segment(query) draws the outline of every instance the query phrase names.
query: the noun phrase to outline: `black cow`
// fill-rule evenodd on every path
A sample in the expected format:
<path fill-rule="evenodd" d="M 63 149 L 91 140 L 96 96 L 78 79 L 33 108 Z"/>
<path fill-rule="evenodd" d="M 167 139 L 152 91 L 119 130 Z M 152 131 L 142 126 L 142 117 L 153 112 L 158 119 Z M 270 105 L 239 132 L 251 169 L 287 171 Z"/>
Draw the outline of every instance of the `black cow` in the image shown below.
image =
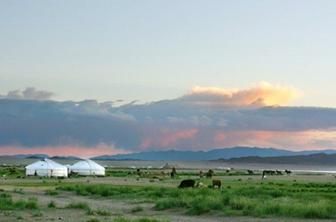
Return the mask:
<path fill-rule="evenodd" d="M 291 174 L 292 172 L 290 170 L 286 169 L 285 172 L 287 175 Z"/>
<path fill-rule="evenodd" d="M 208 178 L 212 178 L 212 177 L 214 173 L 215 172 L 211 169 L 210 168 L 206 174 L 207 179 Z"/>
<path fill-rule="evenodd" d="M 279 175 L 283 175 L 283 173 L 281 171 L 277 170 L 276 169 L 276 174 Z"/>
<path fill-rule="evenodd" d="M 196 182 L 195 180 L 191 179 L 185 179 L 184 181 L 183 179 L 178 187 L 179 188 L 185 188 L 194 187 Z"/>
<path fill-rule="evenodd" d="M 253 175 L 255 173 L 251 170 L 247 170 L 247 171 L 249 175 Z"/>
<path fill-rule="evenodd" d="M 264 179 L 266 175 L 275 175 L 276 173 L 276 171 L 272 170 L 264 170 L 262 174 L 262 179 Z"/>

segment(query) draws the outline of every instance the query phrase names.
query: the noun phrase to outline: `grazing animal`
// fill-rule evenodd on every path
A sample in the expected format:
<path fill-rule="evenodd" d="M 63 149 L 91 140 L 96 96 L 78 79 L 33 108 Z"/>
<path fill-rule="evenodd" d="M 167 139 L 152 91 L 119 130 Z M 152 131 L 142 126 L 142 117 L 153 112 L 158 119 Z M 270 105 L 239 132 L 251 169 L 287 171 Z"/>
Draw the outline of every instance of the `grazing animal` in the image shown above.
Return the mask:
<path fill-rule="evenodd" d="M 200 170 L 199 174 L 200 178 L 203 178 L 204 176 L 204 174 L 202 170 Z"/>
<path fill-rule="evenodd" d="M 286 169 L 285 172 L 288 176 L 289 175 L 292 173 L 290 170 Z"/>
<path fill-rule="evenodd" d="M 221 181 L 219 180 L 212 180 L 212 187 L 215 188 L 217 187 L 218 189 L 221 188 Z"/>
<path fill-rule="evenodd" d="M 249 175 L 253 175 L 255 173 L 251 170 L 247 170 L 247 171 Z"/>
<path fill-rule="evenodd" d="M 178 187 L 179 188 L 187 188 L 192 187 L 192 188 L 194 187 L 196 182 L 194 181 L 196 180 L 190 179 L 185 179 L 184 181 L 183 179 Z"/>
<path fill-rule="evenodd" d="M 279 175 L 283 175 L 283 173 L 281 171 L 277 170 L 276 169 L 276 174 Z"/>
<path fill-rule="evenodd" d="M 136 174 L 139 176 L 141 176 L 142 173 L 141 172 L 139 168 L 136 170 Z"/>
<path fill-rule="evenodd" d="M 171 178 L 174 178 L 177 174 L 175 167 L 173 167 L 171 173 L 170 172 Z"/>
<path fill-rule="evenodd" d="M 201 182 L 199 181 L 197 182 L 196 183 L 195 187 L 200 188 L 206 188 L 207 186 Z"/>
<path fill-rule="evenodd" d="M 210 168 L 206 174 L 207 179 L 208 178 L 212 178 L 212 177 L 214 173 L 215 172 L 211 169 Z"/>
<path fill-rule="evenodd" d="M 262 174 L 262 179 L 266 178 L 266 175 L 274 175 L 276 172 L 273 170 L 264 170 Z"/>

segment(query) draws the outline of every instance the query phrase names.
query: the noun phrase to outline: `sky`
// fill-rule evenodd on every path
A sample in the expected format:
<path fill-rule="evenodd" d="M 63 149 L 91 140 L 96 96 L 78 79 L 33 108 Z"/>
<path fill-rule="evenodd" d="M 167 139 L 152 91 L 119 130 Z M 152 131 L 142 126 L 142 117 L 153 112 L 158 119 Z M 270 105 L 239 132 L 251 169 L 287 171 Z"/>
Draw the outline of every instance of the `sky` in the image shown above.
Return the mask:
<path fill-rule="evenodd" d="M 88 119 L 95 115 L 118 123 L 135 134 L 136 140 L 131 143 L 124 142 L 124 135 L 92 135 L 91 141 L 84 141 L 80 135 L 70 135 L 65 142 L 62 131 L 50 132 L 54 139 L 42 142 L 38 140 L 38 130 L 32 135 L 22 113 L 16 114 L 23 119 L 21 124 L 2 118 L 12 127 L 0 126 L 4 136 L 0 136 L 0 153 L 43 151 L 58 154 L 71 147 L 75 155 L 82 147 L 90 155 L 113 152 L 130 152 L 148 149 L 207 149 L 217 147 L 241 145 L 270 146 L 292 149 L 312 149 L 333 148 L 336 143 L 333 109 L 336 105 L 335 89 L 336 75 L 335 53 L 336 49 L 336 1 L 319 1 L 301 0 L 247 1 L 239 0 L 229 1 L 221 0 L 199 1 L 195 0 L 173 1 L 103 1 L 32 1 L 0 0 L 0 98 L 15 100 L 15 109 L 27 100 L 34 100 L 29 109 L 49 100 L 58 101 L 49 109 L 57 109 L 59 116 L 74 115 L 79 118 L 74 107 L 78 106 Z M 237 119 L 237 112 L 248 122 L 257 120 L 249 111 L 261 118 L 275 118 L 272 126 L 258 126 L 251 128 Z M 35 115 L 42 129 L 56 127 L 47 123 L 42 124 L 41 116 Z M 303 128 L 293 130 L 290 121 L 298 122 Z M 308 119 L 296 119 L 300 112 L 308 113 Z M 265 114 L 264 106 L 277 106 L 270 111 Z M 3 102 L 0 106 L 11 113 L 7 103 Z M 27 131 L 21 131 L 18 127 L 27 126 Z M 36 138 L 32 141 L 26 141 L 29 136 Z M 98 127 L 93 120 L 90 126 Z M 200 123 L 209 121 L 207 127 Z M 160 129 L 153 127 L 160 122 Z M 289 107 L 289 111 L 278 106 Z M 112 106 L 107 109 L 108 100 Z M 190 111 L 196 107 L 199 112 Z M 241 141 L 242 136 L 249 141 Z M 309 120 L 311 114 L 315 121 Z M 315 136 L 319 141 L 311 140 Z M 75 119 L 80 123 L 85 120 Z M 63 122 L 70 127 L 71 123 Z M 320 116 L 321 112 L 328 116 Z M 207 136 L 206 130 L 212 134 Z"/>
<path fill-rule="evenodd" d="M 95 99 L 102 101 L 121 99 L 128 101 L 137 100 L 145 102 L 177 97 L 195 86 L 233 88 L 245 88 L 263 81 L 296 87 L 304 92 L 305 96 L 295 101 L 294 105 L 336 107 L 336 98 L 328 96 L 334 92 L 336 65 L 334 61 L 336 30 L 336 1 L 283 0 L 279 1 L 227 1 L 223 0 L 199 1 L 195 0 L 175 1 L 48 1 L 31 1 L 1 0 L 0 5 L 0 93 L 15 89 L 22 89 L 30 86 L 55 92 L 57 100 L 72 100 Z"/>

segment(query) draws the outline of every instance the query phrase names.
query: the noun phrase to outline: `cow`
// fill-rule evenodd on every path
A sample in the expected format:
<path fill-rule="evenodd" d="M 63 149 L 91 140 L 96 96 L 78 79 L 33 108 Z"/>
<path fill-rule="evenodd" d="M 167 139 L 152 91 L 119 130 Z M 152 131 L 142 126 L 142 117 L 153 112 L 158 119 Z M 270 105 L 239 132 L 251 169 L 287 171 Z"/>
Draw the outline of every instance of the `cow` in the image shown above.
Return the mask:
<path fill-rule="evenodd" d="M 266 178 L 266 175 L 273 175 L 277 172 L 273 170 L 264 170 L 262 174 L 262 179 Z"/>
<path fill-rule="evenodd" d="M 286 169 L 285 172 L 288 176 L 289 175 L 292 173 L 290 170 Z"/>
<path fill-rule="evenodd" d="M 196 181 L 192 179 L 185 179 L 184 181 L 183 179 L 178 187 L 179 188 L 191 188 L 189 187 L 193 188 L 195 185 Z"/>
<path fill-rule="evenodd" d="M 253 175 L 255 173 L 251 170 L 247 170 L 247 171 L 249 175 Z"/>
<path fill-rule="evenodd" d="M 281 171 L 277 170 L 276 169 L 276 174 L 279 175 L 283 175 L 283 173 Z"/>
<path fill-rule="evenodd" d="M 212 177 L 214 173 L 215 172 L 211 169 L 210 168 L 206 174 L 207 179 L 208 178 L 212 178 Z"/>
<path fill-rule="evenodd" d="M 170 172 L 171 178 L 175 178 L 177 174 L 176 169 L 177 168 L 173 167 L 171 173 Z"/>
<path fill-rule="evenodd" d="M 197 182 L 196 183 L 195 187 L 200 188 L 206 188 L 207 186 L 201 182 L 199 181 Z"/>
<path fill-rule="evenodd" d="M 219 180 L 212 180 L 212 187 L 215 188 L 217 187 L 218 189 L 221 188 L 221 181 Z"/>

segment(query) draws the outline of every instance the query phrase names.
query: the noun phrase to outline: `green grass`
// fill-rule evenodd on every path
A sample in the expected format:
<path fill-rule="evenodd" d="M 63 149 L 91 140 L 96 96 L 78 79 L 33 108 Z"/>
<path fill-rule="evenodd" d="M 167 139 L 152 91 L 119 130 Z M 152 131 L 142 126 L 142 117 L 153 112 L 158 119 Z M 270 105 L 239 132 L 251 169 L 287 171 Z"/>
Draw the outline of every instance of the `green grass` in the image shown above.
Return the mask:
<path fill-rule="evenodd" d="M 56 190 L 46 190 L 45 193 L 45 195 L 55 196 L 59 194 Z"/>
<path fill-rule="evenodd" d="M 25 176 L 25 169 L 23 167 L 7 166 L 1 166 L 0 169 L 0 177 L 9 178 L 24 178 Z"/>
<path fill-rule="evenodd" d="M 97 209 L 99 210 L 95 210 L 94 212 L 96 215 L 103 216 L 111 216 L 112 215 L 109 211 L 101 209 Z"/>
<path fill-rule="evenodd" d="M 86 221 L 88 222 L 100 222 L 100 220 L 96 218 L 92 218 L 88 220 Z"/>
<path fill-rule="evenodd" d="M 131 211 L 133 213 L 140 212 L 144 210 L 141 206 L 136 206 L 132 208 Z"/>
<path fill-rule="evenodd" d="M 199 189 L 181 189 L 173 188 L 153 187 L 102 185 L 67 185 L 58 187 L 58 189 L 75 192 L 79 195 L 90 196 L 97 196 L 124 199 L 142 200 L 155 203 L 155 210 L 163 210 L 177 208 L 185 209 L 186 214 L 195 215 L 199 215 L 214 212 L 220 213 L 224 215 L 235 216 L 274 217 L 313 218 L 317 219 L 332 218 L 336 218 L 336 184 L 332 183 L 311 183 L 277 182 L 265 182 L 267 183 L 248 181 L 227 181 L 222 190 L 205 188 Z"/>
<path fill-rule="evenodd" d="M 11 195 L 6 193 L 0 193 L 0 210 L 15 210 L 28 209 L 32 210 L 34 209 L 38 209 L 37 200 L 36 198 L 30 198 L 27 200 L 19 200 L 15 201 L 13 200 Z"/>
<path fill-rule="evenodd" d="M 22 188 L 14 188 L 13 191 L 14 193 L 23 194 L 24 194 L 24 192 Z"/>
<path fill-rule="evenodd" d="M 105 176 L 110 177 L 137 177 L 153 179 L 157 179 L 170 178 L 169 172 L 172 170 L 166 169 L 167 170 L 153 169 L 140 169 L 140 176 L 135 169 L 124 169 L 106 168 L 105 175 Z M 246 170 L 232 170 L 227 172 L 222 170 L 215 170 L 214 176 L 250 176 Z M 177 174 L 177 178 L 182 177 L 199 177 L 199 172 L 197 171 L 192 171 L 188 172 L 184 171 L 178 171 Z M 261 175 L 260 172 L 255 172 L 254 176 L 255 175 Z M 205 172 L 204 170 L 204 178 L 205 176 L 206 170 Z M 163 176 L 162 171 L 164 171 L 164 175 Z"/>
<path fill-rule="evenodd" d="M 66 207 L 66 208 L 71 209 L 77 209 L 90 210 L 90 208 L 88 204 L 84 202 L 71 202 L 73 203 L 69 203 Z"/>
<path fill-rule="evenodd" d="M 124 217 L 120 217 L 116 218 L 112 221 L 115 222 L 162 222 L 162 220 L 155 219 L 151 218 L 147 218 L 133 219 L 128 219 Z"/>

